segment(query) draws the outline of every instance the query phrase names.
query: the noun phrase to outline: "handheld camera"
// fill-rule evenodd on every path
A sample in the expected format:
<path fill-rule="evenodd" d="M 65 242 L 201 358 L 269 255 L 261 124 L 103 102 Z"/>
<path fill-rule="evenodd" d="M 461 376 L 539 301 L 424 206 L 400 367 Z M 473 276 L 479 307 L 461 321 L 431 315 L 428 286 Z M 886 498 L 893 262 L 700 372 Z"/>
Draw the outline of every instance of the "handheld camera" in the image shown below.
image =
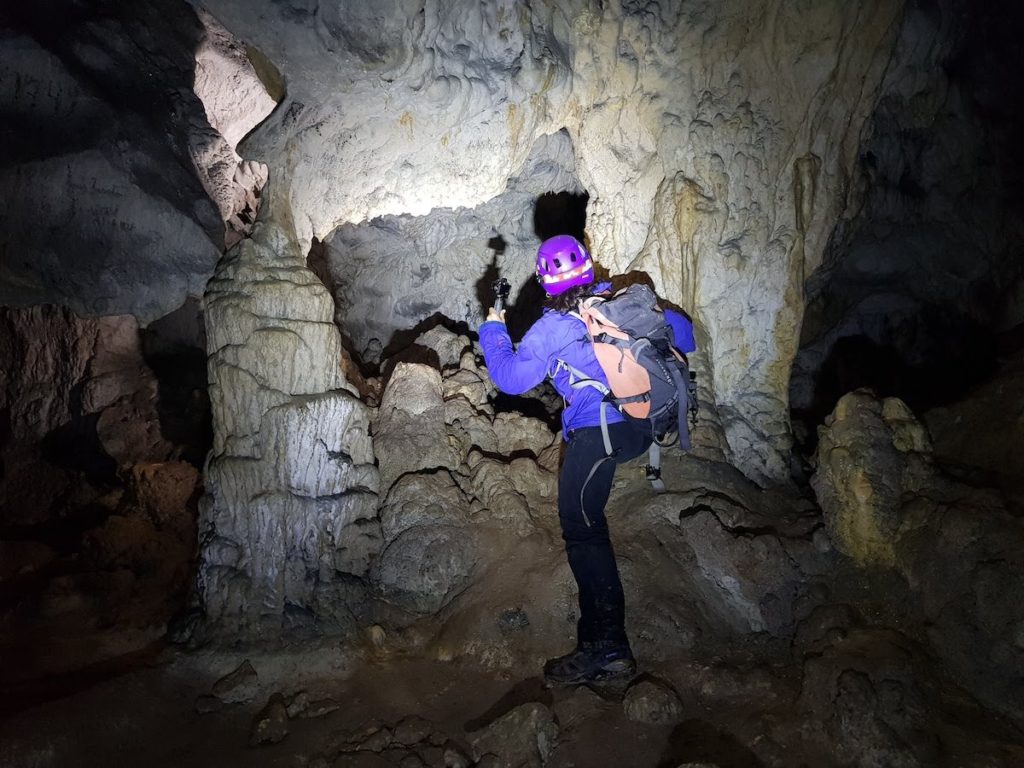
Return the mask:
<path fill-rule="evenodd" d="M 499 278 L 492 283 L 491 287 L 495 297 L 493 305 L 494 309 L 500 314 L 503 309 L 505 302 L 509 295 L 511 286 L 507 279 L 503 278 Z"/>

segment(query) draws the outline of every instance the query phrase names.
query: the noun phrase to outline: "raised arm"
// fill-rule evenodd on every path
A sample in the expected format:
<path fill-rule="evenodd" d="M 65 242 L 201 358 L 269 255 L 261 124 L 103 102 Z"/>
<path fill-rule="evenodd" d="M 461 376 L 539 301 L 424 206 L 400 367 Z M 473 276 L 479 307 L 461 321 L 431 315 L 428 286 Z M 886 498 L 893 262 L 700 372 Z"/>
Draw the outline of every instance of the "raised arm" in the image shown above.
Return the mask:
<path fill-rule="evenodd" d="M 504 322 L 496 319 L 486 321 L 479 327 L 479 336 L 489 374 L 497 388 L 507 394 L 521 394 L 540 384 L 546 378 L 549 355 L 549 344 L 543 329 L 544 321 L 543 316 L 526 334 L 517 348 L 513 345 Z"/>

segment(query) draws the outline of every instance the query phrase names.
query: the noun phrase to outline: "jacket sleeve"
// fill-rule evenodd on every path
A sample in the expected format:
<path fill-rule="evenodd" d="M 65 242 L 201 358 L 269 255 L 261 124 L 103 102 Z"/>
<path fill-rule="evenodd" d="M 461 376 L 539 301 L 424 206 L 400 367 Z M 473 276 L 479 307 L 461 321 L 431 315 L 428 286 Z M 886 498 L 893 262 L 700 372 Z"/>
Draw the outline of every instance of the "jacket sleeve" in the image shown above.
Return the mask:
<path fill-rule="evenodd" d="M 675 347 L 685 354 L 688 354 L 696 350 L 696 345 L 693 332 L 693 326 L 691 321 L 683 315 L 667 308 L 664 310 L 665 318 L 673 331 Z"/>
<path fill-rule="evenodd" d="M 548 341 L 542 327 L 543 317 L 528 330 L 517 349 L 513 345 L 504 323 L 497 321 L 487 321 L 479 327 L 479 337 L 489 375 L 498 389 L 507 394 L 517 395 L 526 392 L 541 383 L 547 377 L 548 361 Z"/>

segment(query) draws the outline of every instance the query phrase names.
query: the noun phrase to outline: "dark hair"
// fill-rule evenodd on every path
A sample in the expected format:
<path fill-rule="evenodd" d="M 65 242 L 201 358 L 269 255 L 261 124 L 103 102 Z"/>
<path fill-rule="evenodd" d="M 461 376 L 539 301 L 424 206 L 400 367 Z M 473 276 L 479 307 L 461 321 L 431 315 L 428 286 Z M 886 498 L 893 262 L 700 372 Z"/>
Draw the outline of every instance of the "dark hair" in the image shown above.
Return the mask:
<path fill-rule="evenodd" d="M 573 287 L 563 293 L 552 296 L 548 296 L 544 302 L 546 307 L 555 311 L 565 314 L 577 310 L 579 301 L 592 295 L 595 284 L 592 283 Z"/>

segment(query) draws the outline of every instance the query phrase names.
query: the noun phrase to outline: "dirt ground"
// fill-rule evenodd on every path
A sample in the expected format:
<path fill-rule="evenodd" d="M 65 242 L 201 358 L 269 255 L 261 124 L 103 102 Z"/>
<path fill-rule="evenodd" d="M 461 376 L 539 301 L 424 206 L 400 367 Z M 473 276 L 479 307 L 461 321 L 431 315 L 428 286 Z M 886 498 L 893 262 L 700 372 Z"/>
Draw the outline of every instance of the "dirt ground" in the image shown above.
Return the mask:
<path fill-rule="evenodd" d="M 194 701 L 242 660 L 233 654 L 185 654 L 175 650 L 133 657 L 130 669 L 109 667 L 103 672 L 63 681 L 64 688 L 6 691 L 4 721 L 0 727 L 0 764 L 6 768 L 145 766 L 152 768 L 198 766 L 270 768 L 303 766 L 329 751 L 331 739 L 374 723 L 395 724 L 414 712 L 432 722 L 436 731 L 466 744 L 466 734 L 486 725 L 517 706 L 534 700 L 562 714 L 561 737 L 547 764 L 553 766 L 657 766 L 710 757 L 717 739 L 719 752 L 730 747 L 714 729 L 700 729 L 692 718 L 687 726 L 655 726 L 629 721 L 623 713 L 620 690 L 545 689 L 540 677 L 523 679 L 475 670 L 460 663 L 412 659 L 365 661 L 329 648 L 248 657 L 260 675 L 260 693 L 250 702 L 198 715 Z M 253 720 L 273 691 L 288 695 L 304 689 L 314 698 L 332 697 L 341 707 L 322 717 L 291 720 L 287 737 L 281 743 L 250 748 L 248 741 Z M 692 734 L 703 733 L 705 744 L 681 737 L 689 727 Z"/>

